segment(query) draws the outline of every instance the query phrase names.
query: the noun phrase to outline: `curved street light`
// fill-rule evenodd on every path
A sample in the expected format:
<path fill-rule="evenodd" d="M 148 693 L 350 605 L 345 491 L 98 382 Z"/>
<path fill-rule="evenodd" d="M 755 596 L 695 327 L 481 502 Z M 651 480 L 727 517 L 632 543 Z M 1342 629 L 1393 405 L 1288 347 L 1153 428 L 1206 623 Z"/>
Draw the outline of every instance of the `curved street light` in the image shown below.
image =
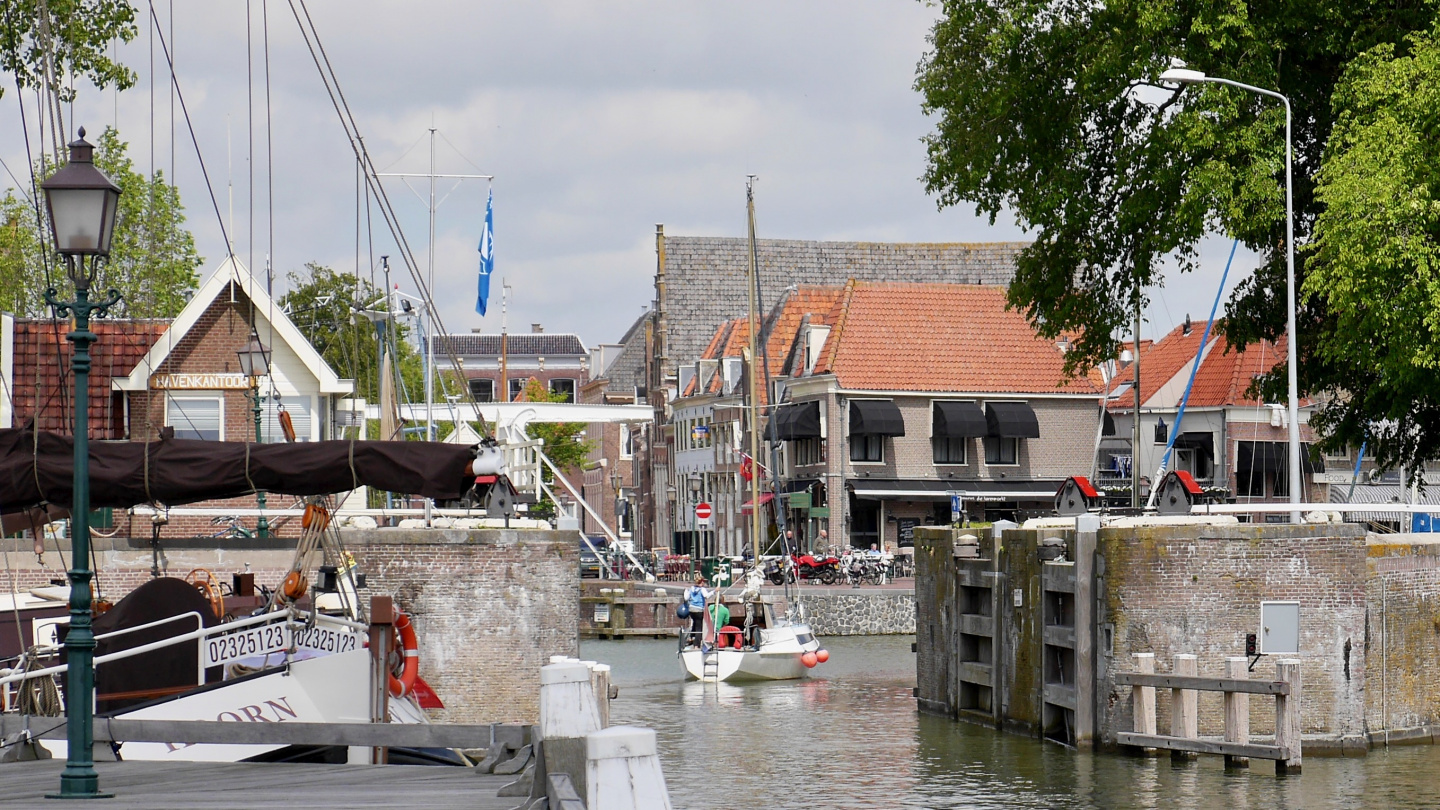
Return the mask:
<path fill-rule="evenodd" d="M 1290 514 L 1291 523 L 1298 523 L 1300 519 L 1299 505 L 1302 501 L 1301 489 L 1300 444 L 1299 438 L 1295 268 L 1294 263 L 1292 158 L 1292 115 L 1290 102 L 1284 94 L 1231 80 L 1210 76 L 1202 72 L 1186 68 L 1174 67 L 1161 74 L 1159 81 L 1184 85 L 1208 83 L 1224 85 L 1277 99 L 1283 103 L 1285 111 L 1286 181 L 1287 306 L 1288 416 L 1288 466 L 1289 502 L 1294 508 Z"/>

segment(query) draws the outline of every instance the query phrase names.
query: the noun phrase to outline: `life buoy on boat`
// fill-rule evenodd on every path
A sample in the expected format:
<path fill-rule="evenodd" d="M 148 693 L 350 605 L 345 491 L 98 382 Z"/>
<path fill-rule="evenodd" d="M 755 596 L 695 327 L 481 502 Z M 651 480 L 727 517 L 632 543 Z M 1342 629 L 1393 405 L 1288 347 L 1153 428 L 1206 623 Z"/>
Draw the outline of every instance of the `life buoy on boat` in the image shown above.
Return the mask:
<path fill-rule="evenodd" d="M 403 652 L 403 666 L 399 678 L 392 674 L 389 680 L 390 693 L 397 698 L 412 692 L 418 673 L 418 640 L 412 623 L 408 614 L 400 613 L 394 625 L 398 645 Z"/>

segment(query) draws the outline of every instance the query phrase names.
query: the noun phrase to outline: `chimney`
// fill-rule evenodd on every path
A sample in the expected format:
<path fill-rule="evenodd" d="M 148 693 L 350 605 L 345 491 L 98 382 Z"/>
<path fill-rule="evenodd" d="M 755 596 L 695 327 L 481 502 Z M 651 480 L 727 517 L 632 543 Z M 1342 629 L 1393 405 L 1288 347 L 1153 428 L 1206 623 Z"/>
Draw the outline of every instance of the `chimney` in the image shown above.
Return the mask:
<path fill-rule="evenodd" d="M 1182 334 L 1186 336 L 1190 335 L 1192 331 L 1192 323 L 1188 312 L 1182 326 Z"/>
<path fill-rule="evenodd" d="M 544 329 L 542 323 L 531 323 L 531 329 L 532 333 L 543 333 Z"/>

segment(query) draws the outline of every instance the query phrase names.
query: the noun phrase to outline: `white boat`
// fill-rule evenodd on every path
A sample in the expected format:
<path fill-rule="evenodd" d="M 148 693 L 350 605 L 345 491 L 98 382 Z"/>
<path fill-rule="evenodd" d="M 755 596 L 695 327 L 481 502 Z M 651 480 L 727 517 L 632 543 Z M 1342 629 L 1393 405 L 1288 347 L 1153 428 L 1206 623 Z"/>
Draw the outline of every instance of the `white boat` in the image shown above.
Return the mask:
<path fill-rule="evenodd" d="M 804 678 L 808 671 L 802 659 L 805 654 L 819 652 L 820 646 L 807 624 L 788 624 L 758 631 L 760 638 L 758 646 L 752 649 L 716 648 L 712 647 L 705 651 L 695 648 L 685 650 L 680 653 L 686 679 L 706 681 L 784 680 Z"/>

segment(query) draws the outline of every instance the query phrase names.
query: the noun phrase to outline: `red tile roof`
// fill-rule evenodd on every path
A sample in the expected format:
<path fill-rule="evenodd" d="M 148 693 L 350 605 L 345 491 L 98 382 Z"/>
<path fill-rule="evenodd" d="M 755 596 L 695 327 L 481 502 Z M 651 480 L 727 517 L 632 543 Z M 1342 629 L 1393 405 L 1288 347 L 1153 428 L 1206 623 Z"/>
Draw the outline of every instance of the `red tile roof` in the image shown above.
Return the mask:
<path fill-rule="evenodd" d="M 766 350 L 770 375 L 776 378 L 784 373 L 786 361 L 794 346 L 801 325 L 807 322 L 813 324 L 827 324 L 835 303 L 841 297 L 844 288 L 804 285 L 788 291 L 764 320 L 761 333 L 766 336 Z M 742 356 L 742 351 L 749 346 L 750 331 L 748 318 L 736 318 L 725 322 L 718 328 L 700 359 L 717 359 Z M 721 379 L 717 373 L 710 381 L 708 393 L 718 393 L 721 389 Z M 681 396 L 690 396 L 696 394 L 696 382 L 691 382 Z M 765 404 L 766 393 L 762 384 L 759 390 L 761 405 Z"/>
<path fill-rule="evenodd" d="M 1191 322 L 1188 334 L 1183 325 L 1176 327 L 1161 339 L 1147 345 L 1147 341 L 1141 341 L 1140 376 L 1142 402 L 1146 402 L 1163 386 L 1183 369 L 1188 371 L 1188 367 L 1201 347 L 1201 340 L 1206 328 L 1206 322 Z M 1134 381 L 1134 364 L 1129 364 L 1120 374 L 1115 384 Z M 1133 391 L 1128 391 L 1119 399 L 1133 407 Z M 1210 337 L 1212 341 L 1218 337 L 1213 331 Z"/>
<path fill-rule="evenodd" d="M 1278 342 L 1263 341 L 1237 351 L 1228 349 L 1222 336 L 1213 329 L 1208 338 L 1212 346 L 1199 367 L 1187 407 L 1213 407 L 1258 405 L 1263 404 L 1245 395 L 1254 378 L 1269 373 L 1286 362 L 1286 339 L 1282 336 Z M 1187 382 L 1191 363 L 1201 348 L 1201 341 L 1207 322 L 1193 322 L 1187 335 L 1184 325 L 1178 326 L 1142 353 L 1140 371 L 1142 400 L 1146 402 L 1177 375 L 1183 375 L 1182 383 Z M 1132 406 L 1133 394 L 1128 391 L 1110 406 L 1127 412 Z M 1133 380 L 1133 368 L 1122 371 L 1116 384 Z M 1165 403 L 1163 407 L 1174 407 L 1179 403 L 1178 394 L 1175 403 Z"/>
<path fill-rule="evenodd" d="M 69 329 L 67 322 L 45 319 L 16 319 L 15 324 L 15 355 L 13 381 L 14 424 L 19 427 L 34 418 L 38 429 L 69 434 L 73 432 L 73 380 L 70 369 L 73 347 L 66 339 Z M 112 396 L 111 383 L 113 379 L 128 376 L 138 362 L 169 326 L 169 320 L 116 320 L 100 319 L 92 322 L 91 329 L 99 338 L 90 348 L 92 362 L 88 389 L 89 436 L 99 439 L 124 439 L 123 409 Z"/>
<path fill-rule="evenodd" d="M 1095 394 L 1101 389 L 1086 376 L 1064 377 L 1064 354 L 1054 342 L 1038 338 L 1022 313 L 1007 309 L 1005 287 L 961 284 L 916 284 L 851 281 L 830 311 L 832 329 L 816 373 L 834 372 L 843 388 L 869 390 Z"/>

